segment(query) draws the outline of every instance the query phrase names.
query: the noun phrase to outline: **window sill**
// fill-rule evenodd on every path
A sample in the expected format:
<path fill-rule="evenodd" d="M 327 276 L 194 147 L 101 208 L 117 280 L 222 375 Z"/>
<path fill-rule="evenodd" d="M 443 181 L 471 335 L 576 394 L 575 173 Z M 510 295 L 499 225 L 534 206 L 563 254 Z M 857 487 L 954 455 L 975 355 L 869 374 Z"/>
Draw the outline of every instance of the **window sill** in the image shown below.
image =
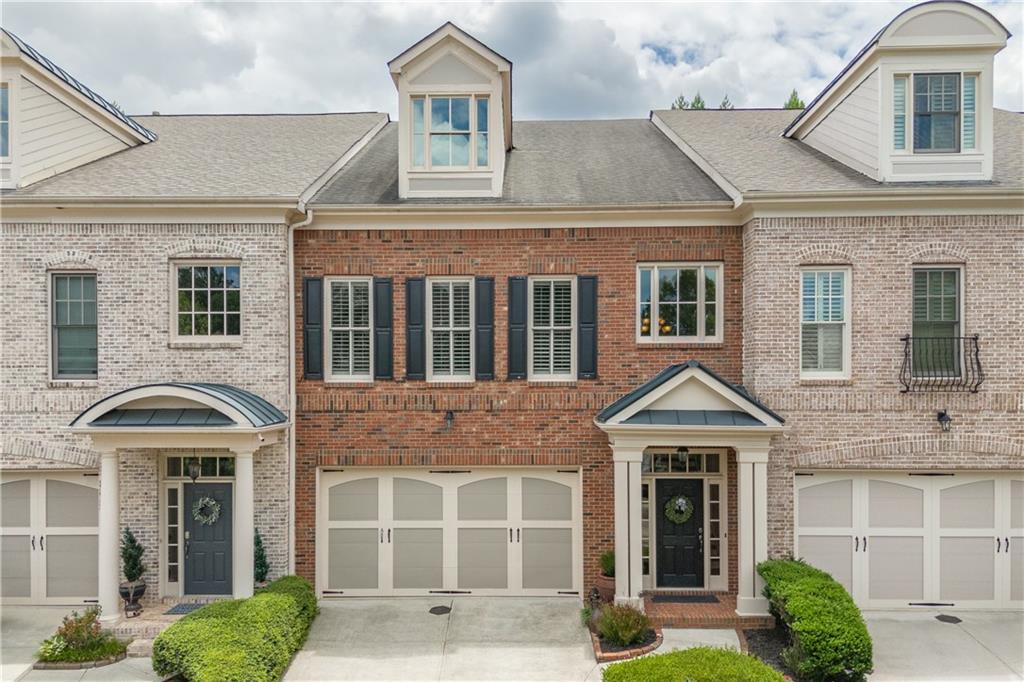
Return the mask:
<path fill-rule="evenodd" d="M 50 379 L 46 382 L 49 388 L 80 389 L 89 389 L 98 387 L 98 379 Z"/>
<path fill-rule="evenodd" d="M 826 387 L 831 386 L 835 387 L 844 386 L 852 386 L 854 383 L 851 377 L 801 377 L 798 386 L 817 387 Z"/>
<path fill-rule="evenodd" d="M 175 339 L 168 341 L 168 347 L 174 349 L 208 349 L 231 348 L 243 348 L 243 342 L 241 338 L 228 340 L 227 339 L 219 340 L 195 340 Z"/>
<path fill-rule="evenodd" d="M 375 382 L 373 378 L 326 378 L 322 381 L 325 385 L 338 386 L 346 386 L 353 385 L 364 386 L 371 385 Z"/>
<path fill-rule="evenodd" d="M 444 387 L 448 386 L 453 387 L 463 387 L 470 386 L 476 383 L 475 378 L 429 378 L 425 382 L 434 387 Z"/>
<path fill-rule="evenodd" d="M 527 380 L 528 385 L 538 387 L 577 387 L 577 380 L 568 378 L 562 379 L 538 379 L 532 378 Z"/>
<path fill-rule="evenodd" d="M 682 340 L 678 341 L 674 340 L 670 341 L 636 341 L 637 348 L 659 349 L 664 348 L 696 347 L 705 348 L 723 347 L 725 345 L 724 340 L 696 340 L 690 341 Z"/>

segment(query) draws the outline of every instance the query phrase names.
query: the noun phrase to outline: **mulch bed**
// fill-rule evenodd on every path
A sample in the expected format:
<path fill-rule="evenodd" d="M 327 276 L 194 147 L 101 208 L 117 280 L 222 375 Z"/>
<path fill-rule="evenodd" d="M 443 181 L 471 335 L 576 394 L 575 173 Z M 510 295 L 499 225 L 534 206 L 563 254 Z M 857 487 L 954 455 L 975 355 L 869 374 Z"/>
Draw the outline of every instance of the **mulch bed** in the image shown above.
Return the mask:
<path fill-rule="evenodd" d="M 595 657 L 598 663 L 627 660 L 649 653 L 659 647 L 664 639 L 660 627 L 648 631 L 647 635 L 642 642 L 626 647 L 617 646 L 603 640 L 594 631 L 590 632 Z"/>
<path fill-rule="evenodd" d="M 784 664 L 781 653 L 784 648 L 789 644 L 788 635 L 783 627 L 776 627 L 772 629 L 761 629 L 743 630 L 748 652 L 783 674 L 791 677 L 792 673 Z"/>

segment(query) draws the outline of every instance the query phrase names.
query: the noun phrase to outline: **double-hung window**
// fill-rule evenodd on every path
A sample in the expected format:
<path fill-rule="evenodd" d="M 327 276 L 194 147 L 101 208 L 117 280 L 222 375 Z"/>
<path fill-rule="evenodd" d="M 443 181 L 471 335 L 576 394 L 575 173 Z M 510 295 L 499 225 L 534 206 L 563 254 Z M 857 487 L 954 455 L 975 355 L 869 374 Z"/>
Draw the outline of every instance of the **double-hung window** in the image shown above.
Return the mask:
<path fill-rule="evenodd" d="M 529 279 L 529 318 L 530 322 L 528 355 L 529 361 L 529 378 L 536 381 L 553 380 L 576 380 L 575 356 L 576 330 L 575 307 L 575 278 L 570 277 L 548 278 L 538 278 Z"/>
<path fill-rule="evenodd" d="M 178 339 L 197 340 L 237 340 L 241 333 L 241 290 L 240 265 L 236 263 L 180 263 L 175 266 L 176 298 L 176 335 Z"/>
<path fill-rule="evenodd" d="M 913 298 L 912 355 L 914 376 L 960 376 L 961 300 L 961 272 L 959 268 L 928 267 L 914 269 L 913 274 Z"/>
<path fill-rule="evenodd" d="M 9 86 L 5 83 L 0 83 L 0 157 L 6 157 L 10 156 L 10 120 L 9 97 Z"/>
<path fill-rule="evenodd" d="M 344 381 L 372 381 L 372 312 L 371 281 L 369 277 L 356 278 L 338 278 L 328 279 L 328 295 L 326 299 L 328 327 L 328 379 Z"/>
<path fill-rule="evenodd" d="M 428 323 L 428 379 L 442 381 L 472 381 L 474 377 L 473 370 L 473 283 L 470 278 L 428 280 L 429 288 Z"/>
<path fill-rule="evenodd" d="M 848 268 L 806 269 L 801 272 L 801 329 L 800 348 L 801 376 L 808 378 L 844 378 L 849 376 L 850 310 L 849 280 L 850 272 Z"/>
<path fill-rule="evenodd" d="M 489 168 L 489 97 L 469 94 L 469 96 L 419 96 L 411 98 L 412 138 L 412 167 L 418 169 L 453 169 L 468 170 Z"/>
<path fill-rule="evenodd" d="M 960 124 L 961 108 L 960 73 L 920 74 L 913 75 L 913 128 L 914 152 L 959 152 L 961 135 Z"/>
<path fill-rule="evenodd" d="M 717 264 L 643 264 L 638 267 L 638 304 L 637 337 L 640 342 L 716 342 L 721 340 L 722 318 L 722 266 Z"/>
<path fill-rule="evenodd" d="M 98 372 L 97 306 L 96 275 L 80 273 L 53 273 L 51 282 L 52 296 L 52 374 L 54 379 L 96 379 Z"/>

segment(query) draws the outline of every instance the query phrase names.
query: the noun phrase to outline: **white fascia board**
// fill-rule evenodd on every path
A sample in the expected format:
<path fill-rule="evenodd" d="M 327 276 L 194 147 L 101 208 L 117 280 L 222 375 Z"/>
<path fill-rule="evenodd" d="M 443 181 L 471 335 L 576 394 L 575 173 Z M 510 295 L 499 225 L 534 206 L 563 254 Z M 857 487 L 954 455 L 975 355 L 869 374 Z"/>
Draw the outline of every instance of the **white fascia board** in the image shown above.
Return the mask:
<path fill-rule="evenodd" d="M 424 53 L 446 38 L 451 38 L 463 44 L 492 63 L 500 71 L 511 71 L 511 62 L 451 22 L 447 22 L 433 32 L 416 43 L 388 62 L 389 71 L 393 74 L 400 74 L 405 65 L 415 60 Z"/>
<path fill-rule="evenodd" d="M 830 84 L 827 89 L 818 95 L 811 108 L 803 112 L 795 125 L 782 135 L 788 138 L 802 139 L 825 116 L 844 99 L 847 94 L 868 75 L 874 66 L 874 62 L 878 48 L 874 45 L 860 56 L 856 61 L 848 66 L 846 70 L 836 82 Z"/>

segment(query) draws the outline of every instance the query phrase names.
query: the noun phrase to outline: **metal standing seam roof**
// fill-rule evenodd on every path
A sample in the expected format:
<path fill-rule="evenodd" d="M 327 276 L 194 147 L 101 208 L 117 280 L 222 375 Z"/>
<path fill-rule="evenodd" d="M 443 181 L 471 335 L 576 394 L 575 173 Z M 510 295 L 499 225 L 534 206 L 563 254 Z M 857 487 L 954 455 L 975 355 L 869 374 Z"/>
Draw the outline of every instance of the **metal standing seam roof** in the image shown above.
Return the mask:
<path fill-rule="evenodd" d="M 622 422 L 628 424 L 663 425 L 696 426 L 766 426 L 763 422 L 743 411 L 719 410 L 642 410 Z"/>
<path fill-rule="evenodd" d="M 700 370 L 745 400 L 753 404 L 781 423 L 786 422 L 783 418 L 751 395 L 741 386 L 728 381 L 718 375 L 706 366 L 696 360 L 690 360 L 686 362 L 669 366 L 640 386 L 616 400 L 599 413 L 595 418 L 600 424 L 605 422 L 644 396 L 648 394 L 686 369 L 693 368 Z M 713 411 L 694 411 L 698 412 L 715 412 Z M 690 412 L 688 411 L 670 411 L 674 412 Z M 646 412 L 662 412 L 656 410 Z"/>
<path fill-rule="evenodd" d="M 159 383 L 136 386 L 106 397 L 82 411 L 70 425 L 74 426 L 80 417 L 98 404 L 112 397 L 146 388 L 171 387 L 195 391 L 217 399 L 242 413 L 255 429 L 286 423 L 287 419 L 283 412 L 258 395 L 227 384 L 205 383 Z M 215 417 L 206 413 L 207 409 L 146 409 L 138 410 L 115 408 L 93 421 L 88 426 L 227 426 L 236 423 L 225 416 Z"/>
<path fill-rule="evenodd" d="M 153 132 L 139 124 L 97 93 L 71 75 L 12 32 L 6 29 L 0 29 L 16 44 L 23 53 L 59 79 L 114 117 L 148 140 L 153 141 L 157 139 L 157 135 Z"/>

